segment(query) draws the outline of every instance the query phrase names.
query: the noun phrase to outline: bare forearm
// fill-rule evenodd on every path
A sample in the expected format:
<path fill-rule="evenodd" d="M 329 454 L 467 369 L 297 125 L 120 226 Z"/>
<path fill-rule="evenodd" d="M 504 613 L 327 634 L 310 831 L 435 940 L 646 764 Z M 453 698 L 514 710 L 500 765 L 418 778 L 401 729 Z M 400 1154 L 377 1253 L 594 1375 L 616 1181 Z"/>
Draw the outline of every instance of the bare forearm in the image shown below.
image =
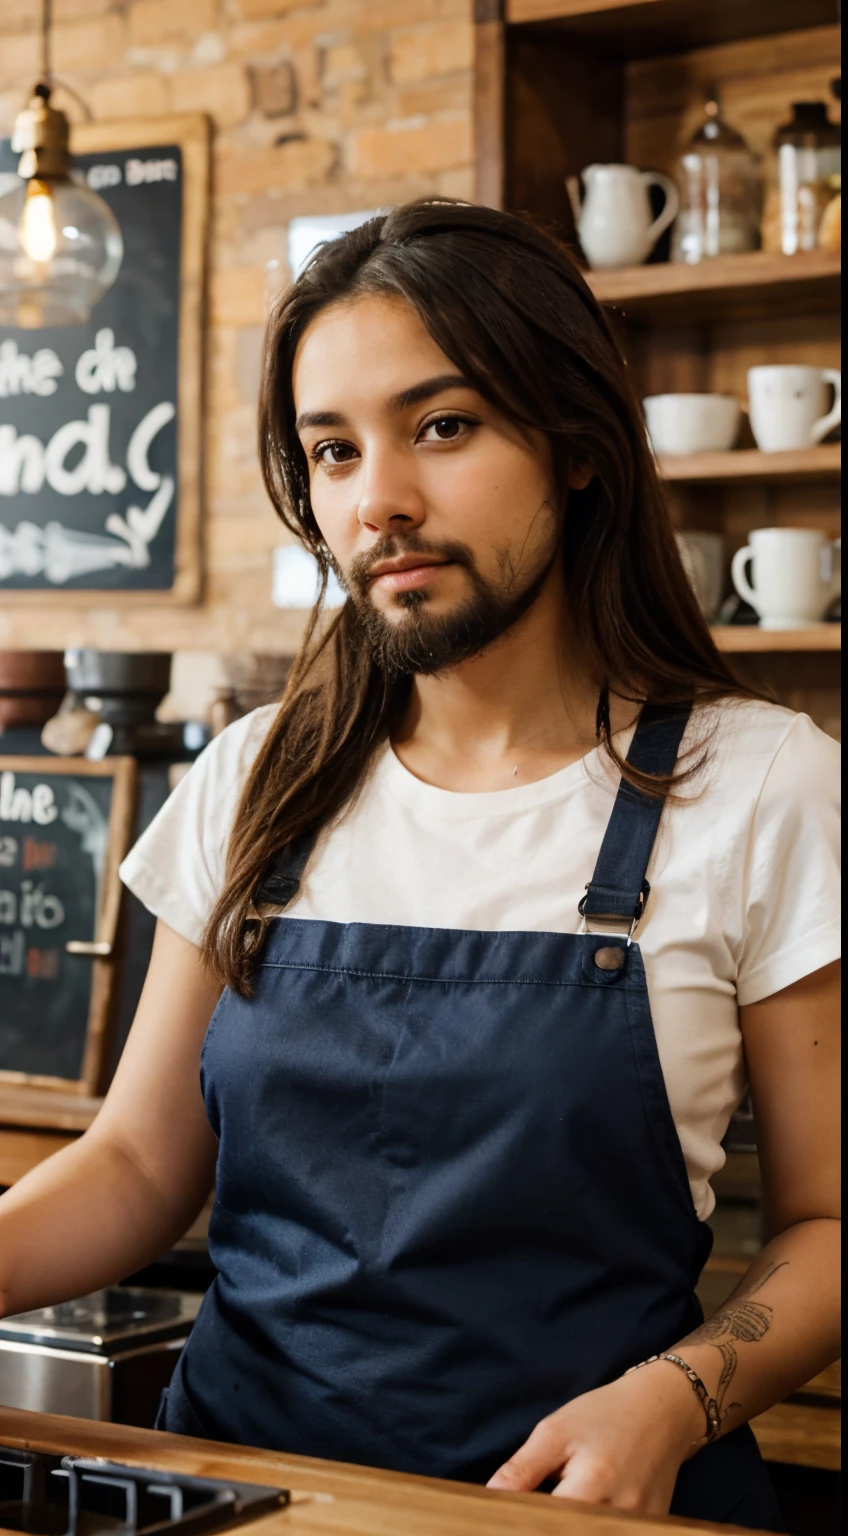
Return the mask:
<path fill-rule="evenodd" d="M 0 1198 L 0 1316 L 80 1296 L 115 1281 L 152 1261 L 182 1235 L 200 1208 L 208 1191 L 196 1180 L 196 1187 L 181 1190 L 178 1198 L 168 1197 L 117 1140 L 93 1131 L 38 1166 Z"/>
<path fill-rule="evenodd" d="M 838 1358 L 840 1313 L 840 1221 L 824 1218 L 801 1222 L 776 1236 L 758 1257 L 727 1302 L 697 1330 L 671 1347 L 696 1371 L 718 1404 L 723 1434 L 780 1401 Z M 674 1365 L 664 1364 L 665 1371 L 675 1370 Z"/>

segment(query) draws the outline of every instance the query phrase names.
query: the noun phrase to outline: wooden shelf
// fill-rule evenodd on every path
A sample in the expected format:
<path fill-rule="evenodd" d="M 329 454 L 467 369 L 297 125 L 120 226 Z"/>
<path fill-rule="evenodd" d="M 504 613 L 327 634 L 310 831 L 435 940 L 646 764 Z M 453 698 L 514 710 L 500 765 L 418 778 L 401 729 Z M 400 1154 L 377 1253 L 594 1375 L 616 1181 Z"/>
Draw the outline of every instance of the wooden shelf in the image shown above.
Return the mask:
<path fill-rule="evenodd" d="M 651 318 L 684 323 L 743 314 L 749 317 L 839 310 L 841 256 L 818 250 L 793 257 L 763 252 L 721 257 L 695 264 L 666 262 L 607 271 L 586 271 L 586 279 L 600 302 L 622 310 L 629 319 Z"/>
<path fill-rule="evenodd" d="M 787 452 L 764 454 L 756 450 L 737 450 L 686 455 L 666 455 L 658 458 L 662 479 L 669 482 L 750 481 L 758 483 L 814 482 L 837 479 L 841 471 L 841 443 Z"/>
<path fill-rule="evenodd" d="M 680 0 L 506 0 L 506 20 L 508 24 L 546 24 L 564 30 L 582 42 L 605 48 L 618 57 L 633 58 L 655 56 L 728 43 L 751 37 L 833 24 L 837 17 L 836 0 L 687 0 L 683 5 Z"/>
<path fill-rule="evenodd" d="M 730 625 L 713 627 L 711 632 L 718 649 L 726 653 L 821 652 L 837 652 L 841 650 L 841 624 L 823 623 L 800 629 L 776 630 L 762 630 L 758 626 Z"/>

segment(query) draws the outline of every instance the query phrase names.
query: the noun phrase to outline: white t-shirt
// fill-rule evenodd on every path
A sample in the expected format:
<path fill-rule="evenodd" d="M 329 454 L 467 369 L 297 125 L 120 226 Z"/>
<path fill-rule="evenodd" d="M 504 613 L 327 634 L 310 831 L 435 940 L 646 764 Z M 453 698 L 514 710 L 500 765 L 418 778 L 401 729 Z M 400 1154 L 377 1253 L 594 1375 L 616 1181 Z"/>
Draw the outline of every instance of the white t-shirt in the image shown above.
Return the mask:
<path fill-rule="evenodd" d="M 839 957 L 839 747 L 806 717 L 767 703 L 734 701 L 692 714 L 683 747 L 711 733 L 708 762 L 685 790 L 685 802 L 666 804 L 648 873 L 652 893 L 636 937 L 643 952 L 659 1056 L 698 1214 L 706 1218 L 715 1204 L 708 1180 L 725 1162 L 721 1139 L 746 1087 L 737 1006 L 759 1001 Z M 593 871 L 612 806 L 619 775 L 601 749 L 541 781 L 495 792 L 458 793 L 431 786 L 412 775 L 386 745 L 348 810 L 319 839 L 290 914 L 303 919 L 497 931 L 577 932 L 581 924 L 576 906 Z M 149 909 L 185 938 L 197 944 L 222 884 L 227 841 L 242 784 L 277 708 L 268 705 L 233 723 L 204 750 L 121 865 L 121 878 Z M 632 728 L 615 742 L 623 751 Z"/>

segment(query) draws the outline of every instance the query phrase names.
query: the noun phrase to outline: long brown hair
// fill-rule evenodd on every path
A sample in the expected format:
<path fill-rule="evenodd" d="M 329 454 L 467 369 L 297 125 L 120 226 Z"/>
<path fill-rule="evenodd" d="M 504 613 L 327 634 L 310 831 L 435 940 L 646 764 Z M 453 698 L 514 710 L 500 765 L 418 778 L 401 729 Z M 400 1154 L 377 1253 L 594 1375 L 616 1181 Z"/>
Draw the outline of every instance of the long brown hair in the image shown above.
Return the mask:
<path fill-rule="evenodd" d="M 395 208 L 319 248 L 280 303 L 268 326 L 259 414 L 259 448 L 264 481 L 279 517 L 317 559 L 322 589 L 277 713 L 244 788 L 229 843 L 225 883 L 204 934 L 203 957 L 223 983 L 247 996 L 268 920 L 256 895 L 279 853 L 295 839 L 328 823 L 350 801 L 375 752 L 401 719 L 409 695 L 410 681 L 387 676 L 363 636 L 356 606 L 348 599 L 328 623 L 321 610 L 331 562 L 311 507 L 307 462 L 296 433 L 292 373 L 295 349 L 311 321 L 328 305 L 363 294 L 399 295 L 413 307 L 441 350 L 480 394 L 516 423 L 547 435 L 560 485 L 565 485 L 569 463 L 587 462 L 595 471 L 587 489 L 568 492 L 562 539 L 562 561 L 571 626 L 582 641 L 582 660 L 603 696 L 609 681 L 636 700 L 675 703 L 746 693 L 716 648 L 685 576 L 629 374 L 605 315 L 567 250 L 524 218 L 459 201 L 419 201 Z M 640 787 L 651 787 L 620 762 L 604 708 L 599 709 L 599 735 L 609 755 Z"/>

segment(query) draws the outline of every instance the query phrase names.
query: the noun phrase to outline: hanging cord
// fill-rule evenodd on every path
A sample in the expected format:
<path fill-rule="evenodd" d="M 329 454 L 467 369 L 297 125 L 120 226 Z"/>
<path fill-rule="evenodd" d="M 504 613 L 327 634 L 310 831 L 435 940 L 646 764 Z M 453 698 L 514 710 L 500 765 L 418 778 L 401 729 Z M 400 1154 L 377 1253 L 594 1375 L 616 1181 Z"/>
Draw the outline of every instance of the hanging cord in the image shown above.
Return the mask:
<path fill-rule="evenodd" d="M 51 63 L 52 0 L 42 0 L 41 17 L 41 73 L 43 82 L 49 86 L 51 82 L 52 71 Z"/>
<path fill-rule="evenodd" d="M 52 64 L 52 28 L 53 0 L 42 0 L 41 15 L 41 80 L 34 93 L 47 101 L 54 90 L 58 89 L 70 95 L 81 109 L 86 121 L 93 121 L 93 114 L 87 103 L 72 86 L 65 82 L 57 79 L 53 73 Z"/>

